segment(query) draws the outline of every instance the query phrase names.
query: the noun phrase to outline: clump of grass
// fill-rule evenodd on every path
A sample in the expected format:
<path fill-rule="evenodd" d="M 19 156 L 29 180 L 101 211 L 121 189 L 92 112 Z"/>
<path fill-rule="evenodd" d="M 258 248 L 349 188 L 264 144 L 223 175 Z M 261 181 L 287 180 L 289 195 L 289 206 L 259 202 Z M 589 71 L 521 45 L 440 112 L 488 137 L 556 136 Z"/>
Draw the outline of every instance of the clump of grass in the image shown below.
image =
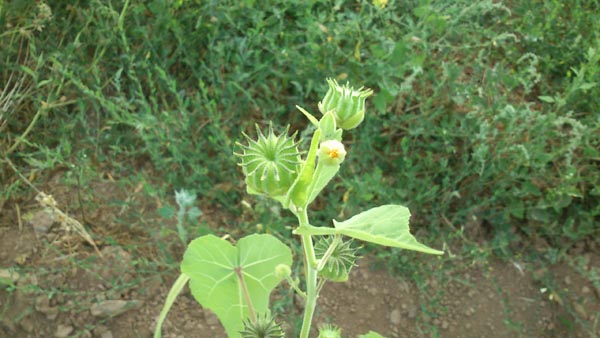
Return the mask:
<path fill-rule="evenodd" d="M 236 176 L 231 141 L 242 131 L 250 131 L 255 120 L 286 124 L 295 103 L 317 111 L 305 102 L 317 102 L 327 88 L 320 84 L 324 76 L 366 84 L 377 93 L 367 111 L 366 123 L 350 144 L 362 158 L 343 169 L 336 188 L 359 197 L 351 202 L 408 203 L 417 211 L 415 226 L 427 225 L 436 233 L 450 224 L 459 230 L 474 224 L 499 252 L 510 253 L 512 242 L 543 236 L 555 247 L 596 235 L 600 176 L 596 170 L 600 146 L 597 117 L 599 38 L 596 4 L 577 2 L 568 6 L 554 1 L 503 3 L 435 0 L 427 2 L 388 2 L 385 7 L 368 2 L 330 4 L 321 2 L 259 4 L 244 0 L 233 6 L 216 1 L 147 2 L 51 4 L 52 18 L 40 23 L 45 14 L 32 2 L 4 3 L 0 15 L 0 24 L 13 27 L 1 36 L 0 60 L 11 67 L 0 74 L 3 83 L 11 84 L 2 93 L 3 104 L 13 88 L 20 88 L 19 107 L 31 112 L 18 118 L 3 112 L 1 145 L 4 150 L 22 135 L 38 110 L 43 111 L 30 134 L 9 157 L 20 167 L 43 173 L 60 165 L 69 168 L 85 156 L 87 165 L 119 173 L 124 179 L 142 172 L 162 179 L 152 183 L 162 196 L 180 187 L 193 187 L 237 217 L 243 183 L 224 179 Z M 292 129 L 303 131 L 307 126 L 301 119 L 291 118 Z M 358 207 L 350 202 L 329 213 L 339 214 Z M 4 198 L 17 192 L 7 184 Z M 15 182 L 5 175 L 2 182 Z"/>

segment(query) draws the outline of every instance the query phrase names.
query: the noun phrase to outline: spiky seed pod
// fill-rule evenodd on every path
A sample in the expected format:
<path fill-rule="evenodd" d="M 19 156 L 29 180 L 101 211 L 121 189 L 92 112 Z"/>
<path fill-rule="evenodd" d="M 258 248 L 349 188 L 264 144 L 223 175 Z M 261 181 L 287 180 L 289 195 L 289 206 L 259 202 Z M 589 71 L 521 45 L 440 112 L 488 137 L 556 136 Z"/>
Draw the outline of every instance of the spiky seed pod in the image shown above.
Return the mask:
<path fill-rule="evenodd" d="M 265 313 L 264 316 L 258 315 L 256 320 L 257 321 L 253 322 L 249 319 L 244 321 L 244 329 L 240 333 L 242 338 L 280 338 L 284 337 L 283 332 L 278 324 L 276 324 L 273 318 L 271 318 L 269 314 Z"/>
<path fill-rule="evenodd" d="M 359 247 L 353 248 L 352 246 L 353 240 L 350 239 L 346 241 L 342 240 L 337 244 L 322 270 L 319 272 L 319 276 L 333 282 L 344 282 L 348 280 L 349 274 L 352 267 L 356 266 L 355 261 L 360 258 L 357 254 Z M 332 236 L 322 236 L 317 241 L 314 248 L 317 258 L 321 259 L 335 238 Z"/>
<path fill-rule="evenodd" d="M 233 153 L 241 159 L 240 167 L 241 166 L 246 177 L 246 184 L 250 193 L 267 195 L 271 197 L 276 197 L 285 195 L 295 180 L 298 174 L 298 168 L 300 161 L 300 153 L 297 148 L 298 143 L 294 141 L 297 132 L 290 137 L 286 136 L 289 130 L 289 125 L 281 135 L 277 135 L 273 132 L 272 125 L 269 125 L 268 135 L 264 135 L 256 125 L 258 139 L 254 140 L 244 133 L 249 145 L 236 144 L 244 151 L 241 153 Z"/>
<path fill-rule="evenodd" d="M 372 95 L 374 91 L 362 87 L 356 90 L 347 83 L 343 86 L 339 85 L 337 81 L 333 79 L 327 79 L 329 87 L 328 91 L 322 101 L 317 104 L 319 109 L 324 115 L 328 112 L 333 112 L 335 116 L 337 125 L 345 130 L 353 129 L 359 125 L 364 119 L 366 98 Z"/>
<path fill-rule="evenodd" d="M 319 328 L 319 334 L 318 338 L 341 338 L 341 329 L 333 325 L 327 324 Z"/>

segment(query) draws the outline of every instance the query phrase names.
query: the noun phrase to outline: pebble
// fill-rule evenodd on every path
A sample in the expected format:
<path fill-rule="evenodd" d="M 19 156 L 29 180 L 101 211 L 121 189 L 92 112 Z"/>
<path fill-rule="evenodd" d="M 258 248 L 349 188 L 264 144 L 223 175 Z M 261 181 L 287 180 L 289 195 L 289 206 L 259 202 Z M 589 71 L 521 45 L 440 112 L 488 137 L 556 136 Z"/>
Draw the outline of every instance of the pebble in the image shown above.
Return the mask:
<path fill-rule="evenodd" d="M 415 319 L 417 316 L 417 312 L 418 310 L 416 306 L 412 306 L 409 310 L 408 314 L 408 318 L 411 319 Z"/>
<path fill-rule="evenodd" d="M 390 322 L 395 326 L 399 326 L 401 323 L 401 314 L 400 310 L 396 309 L 394 309 L 390 314 Z"/>
<path fill-rule="evenodd" d="M 100 336 L 100 338 L 113 338 L 113 335 L 111 331 L 105 331 L 107 332 L 103 332 Z"/>
<path fill-rule="evenodd" d="M 48 212 L 44 208 L 34 213 L 32 218 L 30 222 L 33 226 L 35 232 L 39 235 L 43 235 L 47 234 L 49 230 L 55 222 L 55 218 L 53 214 Z"/>
<path fill-rule="evenodd" d="M 18 281 L 20 277 L 20 276 L 17 272 L 7 269 L 0 269 L 0 281 L 5 280 L 9 281 L 9 283 L 13 283 Z M 2 284 L 1 282 L 0 285 Z"/>
<path fill-rule="evenodd" d="M 214 326 L 219 325 L 220 322 L 218 318 L 214 313 L 208 311 L 206 312 L 205 313 L 205 319 L 207 324 L 211 326 Z"/>
<path fill-rule="evenodd" d="M 99 303 L 92 305 L 90 311 L 93 316 L 106 316 L 108 317 L 113 316 L 117 316 L 131 309 L 138 308 L 141 303 L 135 300 L 130 301 L 120 300 L 106 300 Z"/>
<path fill-rule="evenodd" d="M 69 336 L 74 329 L 72 326 L 67 325 L 59 324 L 56 331 L 54 335 L 57 338 L 65 338 Z"/>

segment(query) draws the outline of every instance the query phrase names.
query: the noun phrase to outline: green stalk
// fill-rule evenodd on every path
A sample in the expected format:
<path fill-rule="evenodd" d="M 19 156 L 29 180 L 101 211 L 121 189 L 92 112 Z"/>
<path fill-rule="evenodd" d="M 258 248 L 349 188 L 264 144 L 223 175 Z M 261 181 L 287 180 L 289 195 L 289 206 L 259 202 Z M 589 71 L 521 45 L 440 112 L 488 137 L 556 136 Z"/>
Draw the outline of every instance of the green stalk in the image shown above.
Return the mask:
<path fill-rule="evenodd" d="M 309 335 L 318 297 L 317 286 L 317 268 L 316 256 L 314 250 L 312 236 L 310 235 L 302 235 L 301 238 L 303 246 L 305 259 L 305 269 L 306 291 L 305 307 L 304 312 L 303 321 L 300 338 L 308 338 Z M 306 209 L 297 214 L 300 226 L 305 226 L 309 224 Z"/>
<path fill-rule="evenodd" d="M 190 277 L 184 274 L 180 274 L 180 275 L 171 288 L 168 294 L 164 305 L 159 315 L 155 329 L 153 338 L 161 338 L 161 332 L 162 324 L 166 318 L 169 311 L 172 305 L 173 304 L 185 285 L 189 281 Z"/>

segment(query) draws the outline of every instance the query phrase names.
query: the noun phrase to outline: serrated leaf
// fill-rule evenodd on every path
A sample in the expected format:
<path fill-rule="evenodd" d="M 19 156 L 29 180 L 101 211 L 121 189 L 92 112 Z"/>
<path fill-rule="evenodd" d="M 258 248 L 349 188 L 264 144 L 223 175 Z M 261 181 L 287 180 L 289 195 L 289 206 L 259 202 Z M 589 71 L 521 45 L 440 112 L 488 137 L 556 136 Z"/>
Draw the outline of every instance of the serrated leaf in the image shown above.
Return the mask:
<path fill-rule="evenodd" d="M 341 234 L 358 239 L 382 245 L 407 249 L 432 254 L 436 254 L 440 255 L 444 253 L 438 250 L 432 249 L 418 242 L 410 232 L 409 225 L 410 212 L 408 208 L 398 205 L 385 205 L 370 209 L 342 222 L 338 222 L 334 220 L 334 227 L 339 230 Z"/>
<path fill-rule="evenodd" d="M 329 235 L 338 234 L 373 243 L 386 246 L 395 247 L 431 254 L 441 255 L 443 252 L 428 247 L 418 242 L 414 236 L 410 233 L 409 225 L 410 211 L 406 207 L 398 205 L 385 205 L 370 209 L 357 215 L 343 222 L 333 221 L 335 228 L 304 226 L 297 228 L 293 233 L 303 235 Z"/>
<path fill-rule="evenodd" d="M 240 332 L 243 328 L 243 320 L 249 316 L 248 306 L 243 291 L 242 277 L 248 291 L 248 296 L 256 313 L 267 313 L 270 292 L 283 280 L 275 275 L 275 267 L 280 264 L 292 265 L 292 253 L 288 247 L 272 235 L 264 234 L 255 234 L 240 239 L 235 247 L 228 242 L 213 235 L 207 235 L 196 239 L 190 243 L 185 253 L 181 268 L 182 273 L 190 277 L 189 285 L 193 296 L 204 307 L 209 309 L 215 313 L 223 325 L 229 337 L 240 337 Z"/>

